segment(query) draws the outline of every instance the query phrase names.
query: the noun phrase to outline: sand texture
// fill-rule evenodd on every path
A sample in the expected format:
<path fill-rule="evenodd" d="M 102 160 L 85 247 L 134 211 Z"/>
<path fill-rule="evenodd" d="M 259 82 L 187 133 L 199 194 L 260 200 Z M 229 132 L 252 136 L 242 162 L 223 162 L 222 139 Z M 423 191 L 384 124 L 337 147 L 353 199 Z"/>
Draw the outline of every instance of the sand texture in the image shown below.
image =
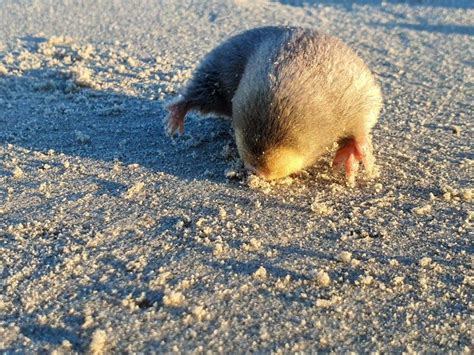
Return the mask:
<path fill-rule="evenodd" d="M 299 351 L 468 352 L 473 348 L 474 272 L 473 219 L 474 134 L 473 119 L 474 8 L 471 1 L 414 0 L 407 1 L 189 0 L 88 0 L 76 1 L 2 0 L 0 8 L 0 353 L 39 353 L 190 352 L 270 352 L 287 353 Z M 226 38 L 245 29 L 272 24 L 287 24 L 313 27 L 340 37 L 363 57 L 383 86 L 385 108 L 373 132 L 379 178 L 359 178 L 353 188 L 329 168 L 332 152 L 305 173 L 270 184 L 243 172 L 235 147 L 229 120 L 192 114 L 186 120 L 186 134 L 173 140 L 165 135 L 162 124 L 166 102 L 176 96 L 203 55 Z"/>

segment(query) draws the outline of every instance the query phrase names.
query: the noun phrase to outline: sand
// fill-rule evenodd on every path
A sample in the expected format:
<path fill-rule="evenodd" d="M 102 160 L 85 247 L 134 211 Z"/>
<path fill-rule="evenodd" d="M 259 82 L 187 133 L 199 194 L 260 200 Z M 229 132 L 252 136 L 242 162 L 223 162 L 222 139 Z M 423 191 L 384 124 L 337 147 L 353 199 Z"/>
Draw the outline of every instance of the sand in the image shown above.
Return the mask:
<path fill-rule="evenodd" d="M 261 1 L 151 1 L 100 0 L 64 1 L 3 0 L 0 4 L 0 265 L 2 288 L 0 294 L 0 352 L 92 353 L 127 352 L 290 352 L 303 351 L 468 352 L 472 349 L 474 293 L 473 200 L 473 65 L 474 9 L 470 1 Z M 245 174 L 236 152 L 230 124 L 226 119 L 189 115 L 184 136 L 172 140 L 163 133 L 164 104 L 175 97 L 204 53 L 229 36 L 248 28 L 271 24 L 290 24 L 314 27 L 342 38 L 364 58 L 383 86 L 385 106 L 373 136 L 380 176 L 371 180 L 362 176 L 350 187 L 341 174 L 331 171 L 329 153 L 313 169 L 273 184 Z"/>

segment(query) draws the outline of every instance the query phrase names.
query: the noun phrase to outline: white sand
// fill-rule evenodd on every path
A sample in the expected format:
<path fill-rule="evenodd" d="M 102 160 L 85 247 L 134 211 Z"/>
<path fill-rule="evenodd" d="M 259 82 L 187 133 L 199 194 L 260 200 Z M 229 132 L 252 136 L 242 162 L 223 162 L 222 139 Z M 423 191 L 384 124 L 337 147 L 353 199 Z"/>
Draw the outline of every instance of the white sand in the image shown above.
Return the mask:
<path fill-rule="evenodd" d="M 458 352 L 472 350 L 473 310 L 473 130 L 473 63 L 474 10 L 469 0 L 357 1 L 277 1 L 91 0 L 62 2 L 6 0 L 0 2 L 0 265 L 2 288 L 0 294 L 0 352 L 119 352 L 251 351 L 268 352 L 319 351 Z M 190 76 L 199 58 L 223 39 L 239 31 L 264 24 L 293 24 L 315 27 L 338 36 L 356 49 L 382 81 L 386 106 L 373 136 L 381 176 L 374 180 L 361 179 L 350 189 L 329 167 L 330 156 L 302 175 L 272 185 L 243 175 L 227 121 L 190 115 L 185 136 L 171 141 L 162 130 L 165 100 L 172 99 Z"/>

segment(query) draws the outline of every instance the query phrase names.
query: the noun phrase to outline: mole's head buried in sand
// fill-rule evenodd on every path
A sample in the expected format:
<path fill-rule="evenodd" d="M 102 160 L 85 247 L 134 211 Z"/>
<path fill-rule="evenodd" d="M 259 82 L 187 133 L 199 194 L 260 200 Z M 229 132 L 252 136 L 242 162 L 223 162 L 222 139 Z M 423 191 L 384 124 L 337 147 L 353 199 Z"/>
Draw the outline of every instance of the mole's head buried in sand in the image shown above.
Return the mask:
<path fill-rule="evenodd" d="M 275 179 L 287 176 L 312 164 L 314 160 L 311 150 L 303 141 L 304 138 L 298 129 L 298 121 L 302 120 L 298 116 L 298 112 L 284 112 L 272 95 L 268 96 L 264 92 L 259 95 L 255 92 L 262 88 L 254 85 L 247 85 L 247 81 L 256 84 L 254 80 L 242 80 L 233 99 L 233 123 L 237 147 L 241 158 L 249 171 L 267 180 Z M 243 76 L 253 75 L 246 72 Z"/>
<path fill-rule="evenodd" d="M 247 169 L 253 173 L 267 180 L 275 179 L 287 176 L 306 167 L 306 157 L 298 148 L 284 142 L 280 142 L 272 145 L 264 144 L 260 144 L 258 140 L 258 134 L 254 138 L 250 135 L 242 133 L 243 131 L 239 129 L 235 129 L 236 141 L 239 153 Z"/>
<path fill-rule="evenodd" d="M 284 177 L 312 165 L 327 149 L 337 142 L 341 145 L 334 160 L 334 166 L 344 168 L 349 179 L 353 180 L 360 161 L 370 174 L 374 163 L 370 132 L 378 118 L 382 103 L 381 91 L 369 70 L 360 58 L 350 49 L 337 39 L 313 30 L 293 27 L 264 27 L 247 31 L 229 39 L 209 53 L 203 60 L 180 98 L 168 107 L 170 113 L 166 120 L 169 133 L 184 131 L 184 117 L 189 110 L 197 110 L 203 113 L 214 113 L 232 118 L 238 150 L 241 157 L 249 170 L 268 180 Z"/>

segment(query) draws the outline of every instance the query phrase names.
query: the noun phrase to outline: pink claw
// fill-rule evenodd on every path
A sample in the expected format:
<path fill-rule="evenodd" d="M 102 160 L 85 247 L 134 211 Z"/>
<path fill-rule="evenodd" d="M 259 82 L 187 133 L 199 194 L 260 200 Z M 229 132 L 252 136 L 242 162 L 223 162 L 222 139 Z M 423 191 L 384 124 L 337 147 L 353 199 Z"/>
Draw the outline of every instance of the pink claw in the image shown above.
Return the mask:
<path fill-rule="evenodd" d="M 357 172 L 359 166 L 359 162 L 362 162 L 369 176 L 372 172 L 374 163 L 370 141 L 368 138 L 362 140 L 358 140 L 351 138 L 346 140 L 345 144 L 337 151 L 333 163 L 333 167 L 340 168 L 344 167 L 346 175 L 346 177 L 349 181 L 353 181 Z"/>
<path fill-rule="evenodd" d="M 167 108 L 169 112 L 165 120 L 165 124 L 167 133 L 172 136 L 178 131 L 180 135 L 184 133 L 184 123 L 185 117 L 187 113 L 187 109 L 185 105 L 181 102 L 177 102 L 168 106 Z"/>

